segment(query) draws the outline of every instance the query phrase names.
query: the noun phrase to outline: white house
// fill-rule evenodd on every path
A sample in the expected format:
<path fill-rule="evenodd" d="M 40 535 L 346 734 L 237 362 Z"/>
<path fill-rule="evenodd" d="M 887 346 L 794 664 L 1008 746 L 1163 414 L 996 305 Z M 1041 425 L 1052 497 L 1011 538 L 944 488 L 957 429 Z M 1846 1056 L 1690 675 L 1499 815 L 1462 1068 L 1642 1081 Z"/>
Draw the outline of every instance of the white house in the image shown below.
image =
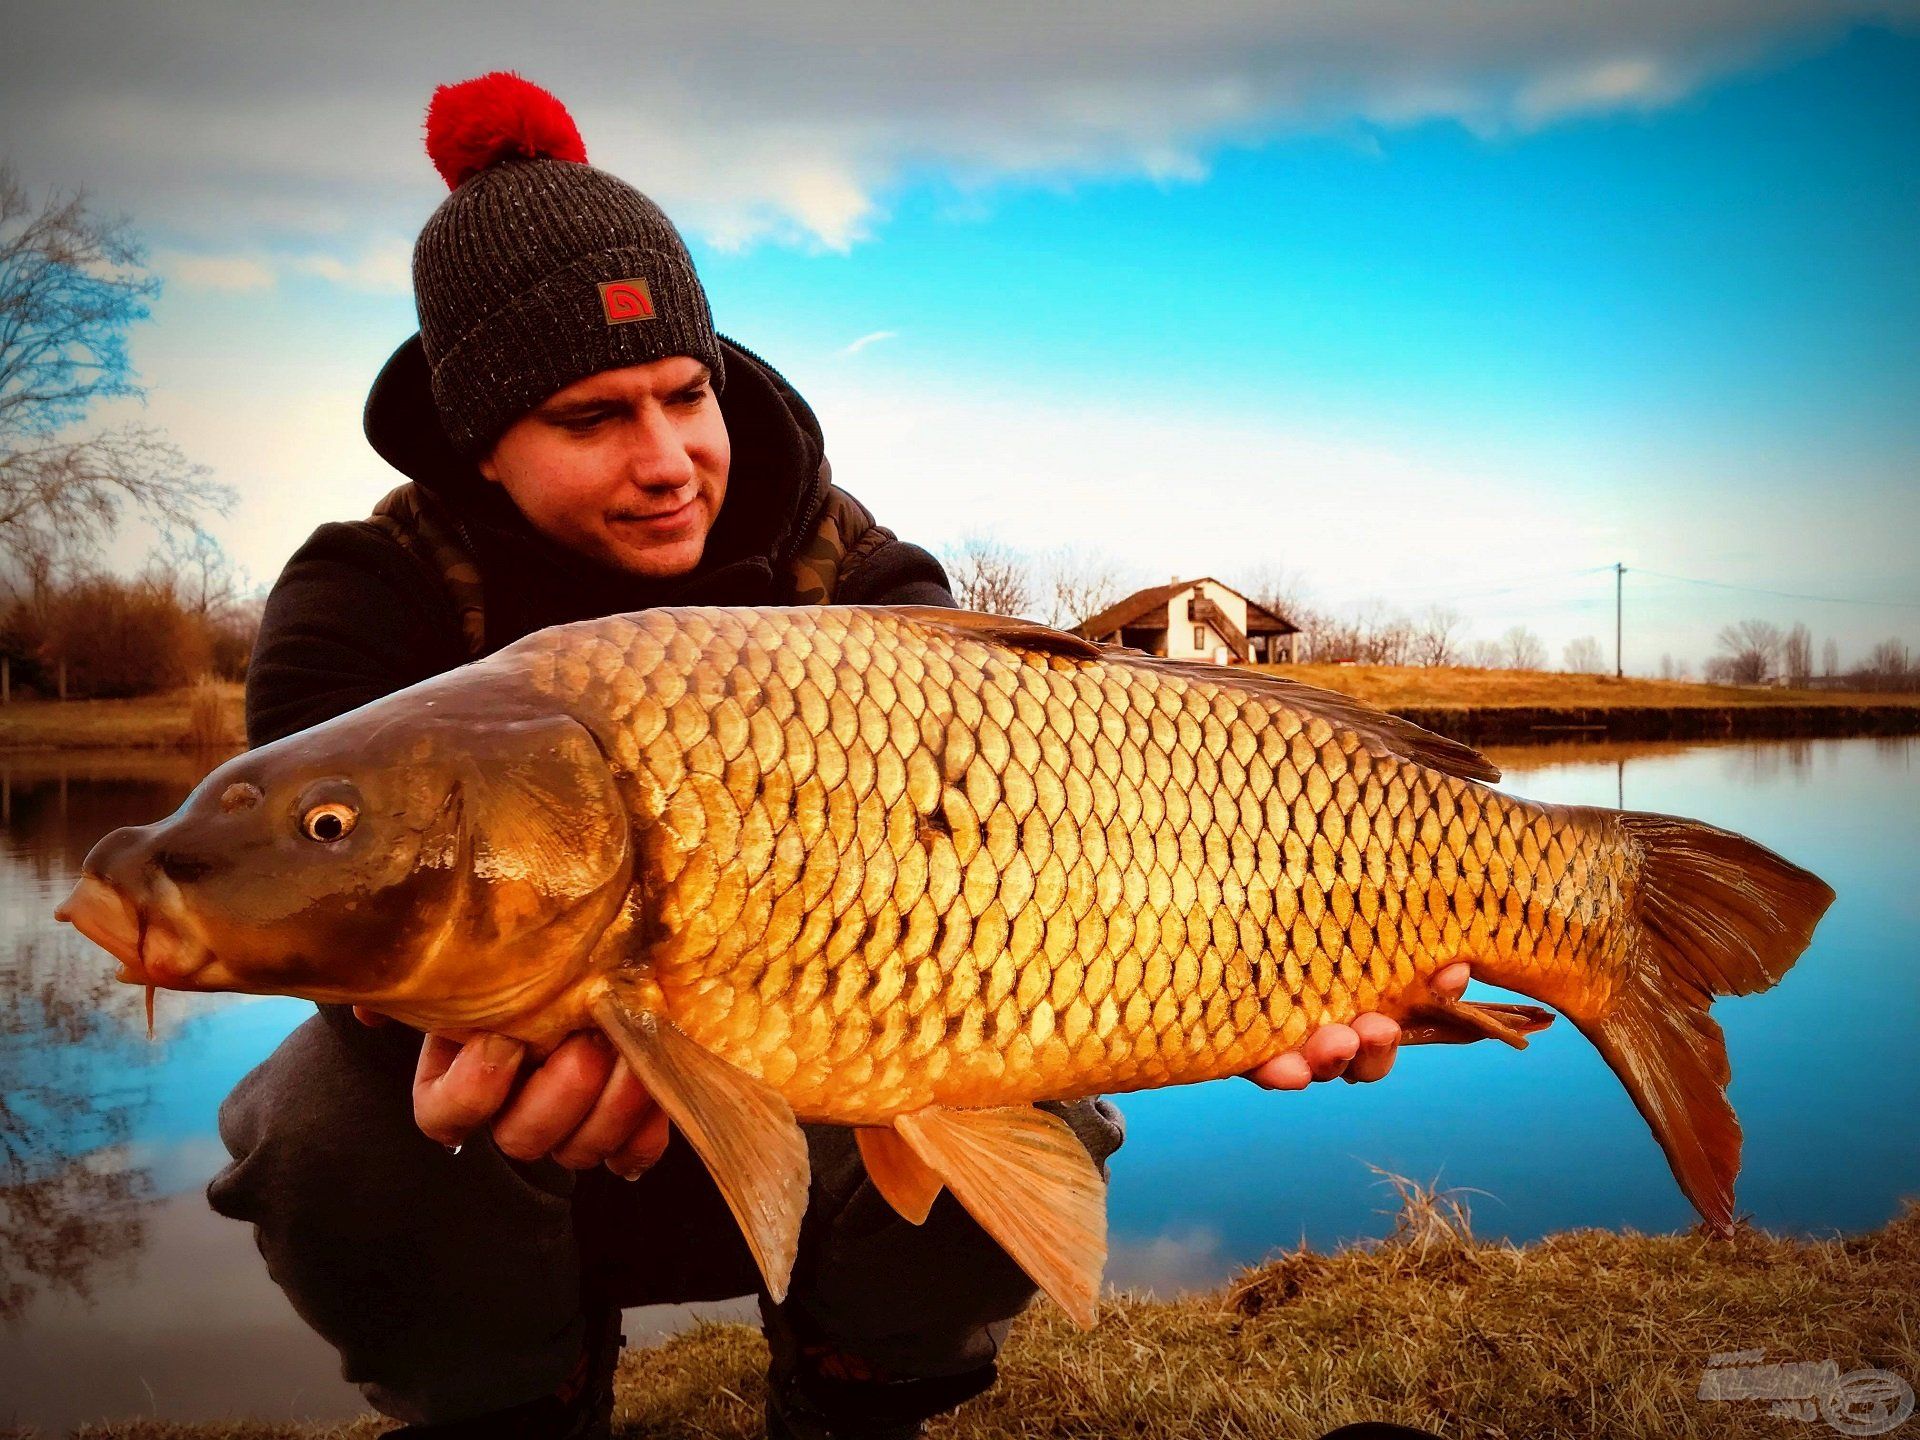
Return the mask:
<path fill-rule="evenodd" d="M 1291 662 L 1295 657 L 1298 626 L 1210 576 L 1144 589 L 1113 604 L 1075 627 L 1075 633 L 1098 642 L 1113 642 L 1171 658 L 1211 660 L 1220 663 Z"/>

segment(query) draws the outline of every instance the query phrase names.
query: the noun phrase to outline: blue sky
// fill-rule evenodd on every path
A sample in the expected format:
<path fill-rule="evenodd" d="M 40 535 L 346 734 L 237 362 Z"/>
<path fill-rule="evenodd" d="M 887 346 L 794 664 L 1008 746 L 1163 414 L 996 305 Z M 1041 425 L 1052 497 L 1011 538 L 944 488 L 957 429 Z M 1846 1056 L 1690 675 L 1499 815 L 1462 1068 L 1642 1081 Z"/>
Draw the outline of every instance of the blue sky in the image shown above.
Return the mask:
<path fill-rule="evenodd" d="M 285 74 L 264 35 L 203 82 L 117 96 L 122 118 L 216 137 L 160 165 L 135 124 L 107 142 L 55 107 L 15 151 L 31 179 L 88 182 L 143 223 L 170 289 L 136 347 L 157 419 L 243 493 L 220 534 L 260 581 L 321 520 L 361 514 L 391 480 L 357 438 L 358 403 L 379 359 L 412 328 L 405 246 L 441 192 L 414 140 L 429 82 L 511 62 L 570 102 L 595 160 L 657 195 L 689 233 L 720 327 L 784 369 L 823 414 L 837 475 L 904 535 L 937 549 L 971 533 L 1104 555 L 1140 584 L 1173 574 L 1287 572 L 1313 601 L 1338 607 L 1455 605 L 1482 638 L 1524 622 L 1550 645 L 1613 628 L 1610 565 L 1875 604 L 1814 604 L 1629 575 L 1629 669 L 1709 655 L 1718 626 L 1746 615 L 1807 622 L 1853 655 L 1887 634 L 1920 643 L 1920 68 L 1920 29 L 1909 6 L 1864 6 L 1850 25 L 1783 1 L 1765 6 L 1618 7 L 1613 31 L 1575 9 L 1570 38 L 1471 22 L 1381 29 L 1374 68 L 1360 6 L 1350 33 L 1306 10 L 1269 35 L 1231 4 L 1194 35 L 1139 34 L 1087 56 L 1088 28 L 1037 37 L 1040 61 L 933 31 L 846 60 L 845 84 L 775 93 L 759 115 L 684 106 L 669 126 L 586 61 L 516 54 L 499 36 L 465 68 L 410 34 L 377 48 L 410 58 L 354 87 L 317 39 Z M 776 82 L 777 48 L 675 31 L 678 73 Z M 353 108 L 340 162 L 299 148 L 331 104 Z M 65 35 L 42 36 L 56 80 Z M 149 38 L 158 47 L 197 43 L 189 30 Z"/>

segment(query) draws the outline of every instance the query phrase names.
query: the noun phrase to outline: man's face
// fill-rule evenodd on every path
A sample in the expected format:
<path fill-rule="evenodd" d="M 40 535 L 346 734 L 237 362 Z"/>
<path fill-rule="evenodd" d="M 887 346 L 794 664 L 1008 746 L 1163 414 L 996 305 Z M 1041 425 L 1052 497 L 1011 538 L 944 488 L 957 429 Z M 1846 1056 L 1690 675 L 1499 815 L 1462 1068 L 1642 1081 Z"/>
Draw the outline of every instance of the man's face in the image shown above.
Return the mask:
<path fill-rule="evenodd" d="M 690 573 L 700 561 L 708 535 L 725 498 L 730 460 L 730 441 L 706 365 L 690 357 L 676 356 L 649 363 L 600 372 L 560 390 L 508 428 L 478 468 L 487 480 L 500 484 L 532 525 L 555 542 L 607 566 L 635 575 L 664 578 Z"/>

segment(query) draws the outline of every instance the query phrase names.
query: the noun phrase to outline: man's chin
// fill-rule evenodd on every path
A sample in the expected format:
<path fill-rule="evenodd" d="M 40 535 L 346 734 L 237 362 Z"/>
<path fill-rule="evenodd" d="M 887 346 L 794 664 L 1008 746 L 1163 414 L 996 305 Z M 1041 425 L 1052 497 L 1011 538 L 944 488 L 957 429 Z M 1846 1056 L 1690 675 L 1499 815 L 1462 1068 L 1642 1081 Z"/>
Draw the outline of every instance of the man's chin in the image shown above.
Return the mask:
<path fill-rule="evenodd" d="M 660 580 L 676 578 L 690 574 L 698 565 L 704 553 L 706 534 L 700 534 L 652 545 L 638 545 L 617 540 L 603 557 L 603 562 L 622 573 L 638 578 Z"/>

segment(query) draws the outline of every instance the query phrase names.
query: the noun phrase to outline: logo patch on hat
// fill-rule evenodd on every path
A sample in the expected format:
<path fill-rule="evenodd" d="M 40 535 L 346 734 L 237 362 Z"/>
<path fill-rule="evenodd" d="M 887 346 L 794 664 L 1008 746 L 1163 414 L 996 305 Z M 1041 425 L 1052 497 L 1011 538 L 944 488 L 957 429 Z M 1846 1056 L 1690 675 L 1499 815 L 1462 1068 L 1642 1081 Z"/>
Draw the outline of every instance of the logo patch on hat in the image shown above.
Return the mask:
<path fill-rule="evenodd" d="M 636 278 L 604 282 L 598 286 L 606 322 L 610 325 L 657 318 L 647 281 L 643 278 Z"/>

